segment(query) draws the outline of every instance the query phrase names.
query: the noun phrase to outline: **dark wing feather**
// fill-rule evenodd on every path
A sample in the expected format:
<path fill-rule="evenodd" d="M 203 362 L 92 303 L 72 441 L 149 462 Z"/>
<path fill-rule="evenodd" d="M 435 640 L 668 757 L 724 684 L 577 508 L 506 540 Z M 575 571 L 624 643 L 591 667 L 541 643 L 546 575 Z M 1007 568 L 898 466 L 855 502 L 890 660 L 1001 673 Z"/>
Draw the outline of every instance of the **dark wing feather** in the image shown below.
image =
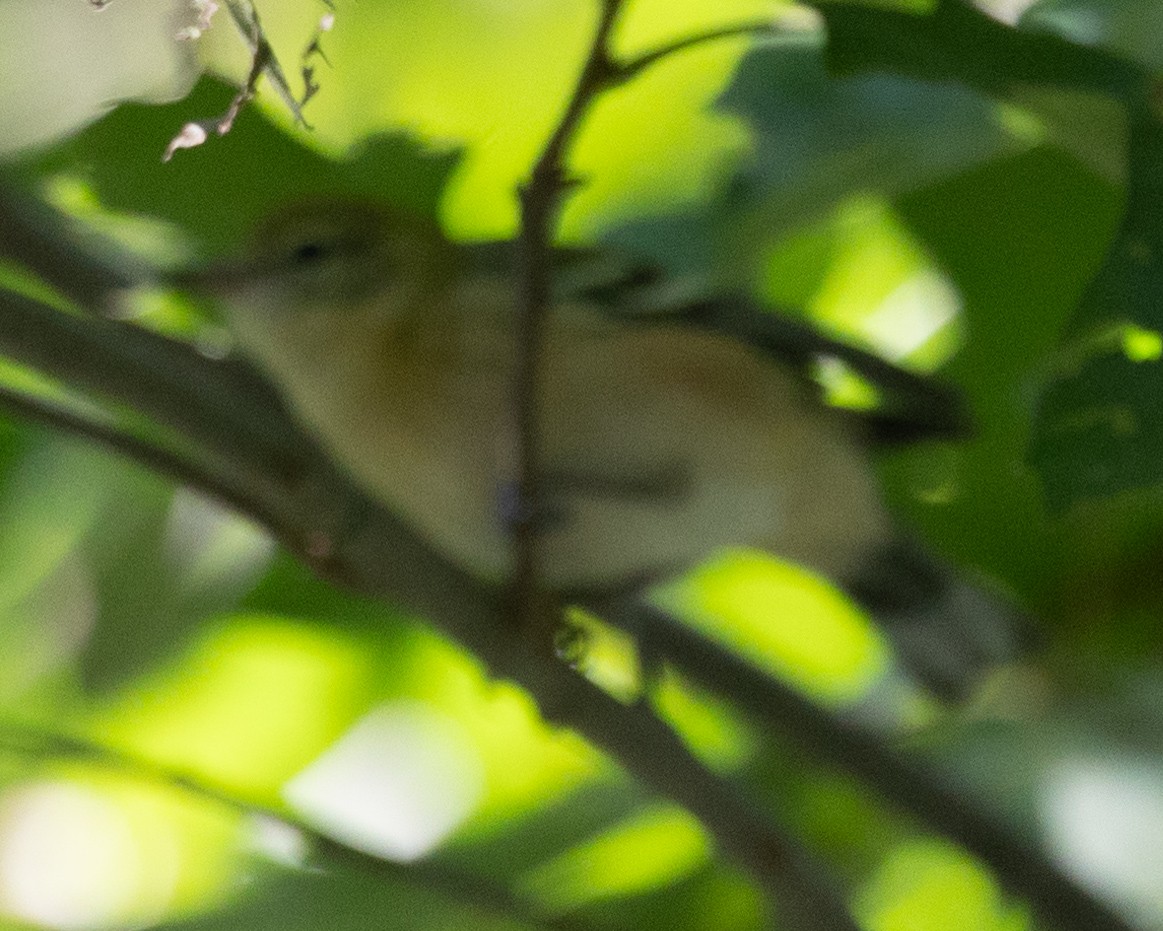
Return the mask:
<path fill-rule="evenodd" d="M 598 249 L 566 249 L 557 251 L 555 291 L 562 299 L 583 299 L 610 314 L 645 325 L 678 323 L 724 333 L 809 376 L 812 367 L 823 359 L 837 359 L 879 390 L 882 403 L 876 409 L 852 413 L 863 422 L 871 440 L 888 445 L 931 439 L 963 437 L 969 432 L 969 419 L 960 394 L 950 386 L 898 366 L 869 351 L 829 336 L 804 320 L 762 306 L 742 295 L 710 295 L 705 283 L 676 279 L 655 266 Z"/>

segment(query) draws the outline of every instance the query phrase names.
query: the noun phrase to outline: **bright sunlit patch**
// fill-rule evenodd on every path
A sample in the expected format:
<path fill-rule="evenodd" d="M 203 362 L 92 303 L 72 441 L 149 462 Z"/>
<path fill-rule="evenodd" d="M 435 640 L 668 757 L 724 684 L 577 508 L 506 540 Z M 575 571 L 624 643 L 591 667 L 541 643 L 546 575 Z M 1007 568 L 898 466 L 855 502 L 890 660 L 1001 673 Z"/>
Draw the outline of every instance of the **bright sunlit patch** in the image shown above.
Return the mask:
<path fill-rule="evenodd" d="M 99 719 L 97 731 L 105 739 L 134 748 L 134 752 L 178 769 L 203 774 L 221 784 L 256 794 L 272 793 L 341 731 L 351 717 L 365 706 L 368 687 L 367 661 L 356 643 L 274 617 L 236 618 L 205 639 L 179 668 L 126 694 Z"/>
<path fill-rule="evenodd" d="M 921 840 L 903 844 L 890 854 L 858 898 L 856 913 L 864 919 L 860 925 L 874 931 L 1024 931 L 1032 926 L 1030 920 L 1020 907 L 1005 904 L 999 888 L 990 875 L 967 854 L 942 841 Z"/>
<path fill-rule="evenodd" d="M 512 3 L 441 0 L 402 4 L 384 0 L 363 0 L 364 28 L 344 29 L 342 18 L 324 43 L 334 71 L 322 77 L 322 91 L 309 105 L 308 117 L 316 129 L 310 142 L 337 152 L 383 130 L 406 129 L 443 147 L 467 146 L 465 154 L 445 194 L 445 220 L 458 236 L 476 238 L 510 234 L 517 219 L 513 188 L 525 177 L 558 116 L 584 59 L 597 10 L 593 4 L 540 0 Z M 585 123 L 571 165 L 591 182 L 572 201 L 563 222 L 567 237 L 592 227 L 595 214 L 624 216 L 648 205 L 671 205 L 695 198 L 720 178 L 723 165 L 746 148 L 746 134 L 739 122 L 708 107 L 729 80 L 747 41 L 739 39 L 713 43 L 679 57 L 608 95 Z M 653 1 L 654 11 L 633 11 L 617 40 L 636 50 L 676 31 L 748 20 L 778 6 L 762 0 L 724 0 L 712 5 L 688 0 L 676 5 Z M 275 49 L 302 47 L 302 31 L 276 34 Z M 271 94 L 266 105 L 276 118 L 290 122 L 285 110 Z M 639 132 L 646 119 L 652 131 Z"/>
<path fill-rule="evenodd" d="M 695 200 L 724 181 L 725 169 L 749 149 L 749 134 L 741 122 L 713 105 L 734 74 L 736 65 L 751 43 L 747 38 L 732 38 L 693 48 L 642 73 L 636 80 L 599 100 L 584 122 L 571 158 L 572 167 L 588 179 L 564 211 L 562 225 L 564 236 L 587 236 L 607 225 Z M 639 51 L 676 38 L 721 26 L 774 16 L 774 3 L 751 0 L 722 0 L 713 4 L 684 0 L 680 3 L 652 1 L 630 4 L 627 19 L 619 28 L 616 45 Z M 650 132 L 636 131 L 641 126 L 650 126 Z"/>
<path fill-rule="evenodd" d="M 837 211 L 832 222 L 834 229 L 826 272 L 809 305 L 816 319 L 839 330 L 862 334 L 882 353 L 894 359 L 915 355 L 917 351 L 934 343 L 932 357 L 914 361 L 936 365 L 955 349 L 937 338 L 948 332 L 961 309 L 960 297 L 947 278 L 935 269 L 922 247 L 896 217 L 885 199 L 863 194 L 852 198 Z"/>
<path fill-rule="evenodd" d="M 36 276 L 22 266 L 11 260 L 0 258 L 0 289 L 8 290 L 59 309 L 66 310 L 70 308 L 71 302 L 46 282 Z"/>
<path fill-rule="evenodd" d="M 651 689 L 651 698 L 659 714 L 671 724 L 702 759 L 717 769 L 730 770 L 740 766 L 753 755 L 759 739 L 730 705 L 717 697 L 689 684 L 672 671 L 664 670 Z"/>
<path fill-rule="evenodd" d="M 1123 351 L 1128 359 L 1135 362 L 1156 362 L 1163 356 L 1163 337 L 1159 332 L 1138 327 L 1129 324 L 1123 331 L 1122 337 Z"/>
<path fill-rule="evenodd" d="M 641 668 L 633 639 L 629 635 L 581 609 L 571 609 L 569 613 L 569 623 L 575 627 L 578 639 L 574 655 L 562 655 L 563 659 L 577 667 L 580 672 L 606 692 L 626 703 L 636 700 L 641 690 Z"/>
<path fill-rule="evenodd" d="M 1024 12 L 1036 2 L 1036 0 L 974 0 L 974 5 L 993 18 L 1011 25 L 1016 25 Z"/>
<path fill-rule="evenodd" d="M 637 54 L 665 43 L 704 32 L 727 23 L 746 22 L 768 19 L 774 21 L 792 5 L 785 0 L 727 0 L 721 3 L 709 4 L 702 0 L 636 0 L 627 5 L 615 36 L 615 51 L 621 54 Z"/>
<path fill-rule="evenodd" d="M 876 629 L 849 600 L 817 576 L 805 570 L 752 551 L 730 551 L 676 582 L 654 591 L 655 599 L 664 607 L 763 668 L 786 679 L 817 699 L 840 704 L 853 702 L 868 693 L 890 667 L 890 650 Z"/>
<path fill-rule="evenodd" d="M 924 268 L 909 277 L 887 294 L 863 322 L 862 329 L 881 351 L 891 359 L 898 360 L 913 354 L 955 321 L 961 309 L 961 298 L 948 279 L 932 268 Z"/>
<path fill-rule="evenodd" d="M 578 845 L 536 868 L 520 884 L 534 898 L 553 910 L 565 911 L 591 902 L 642 893 L 672 884 L 706 863 L 710 854 L 708 840 L 702 828 L 692 816 L 679 808 L 658 806 L 644 811 L 588 842 Z"/>
<path fill-rule="evenodd" d="M 478 661 L 427 629 L 411 628 L 404 648 L 399 640 L 393 644 L 390 656 L 381 670 L 387 697 L 422 701 L 455 718 L 471 740 L 481 761 L 485 776 L 482 796 L 464 833 L 502 831 L 508 818 L 575 789 L 582 783 L 610 770 L 610 762 L 574 732 L 548 726 L 528 693 L 515 685 L 488 677 Z"/>
<path fill-rule="evenodd" d="M 1144 926 L 1157 926 L 1163 919 L 1163 883 L 1159 882 L 1163 865 L 1163 771 L 1156 761 L 1119 756 L 1101 759 L 1066 759 L 1055 766 L 1046 777 L 1041 795 L 1042 814 L 1052 845 L 1071 872 L 1097 892 L 1120 902 L 1141 916 Z"/>
<path fill-rule="evenodd" d="M 1031 146 L 1035 146 L 1045 141 L 1047 137 L 1047 129 L 1044 123 L 1037 115 L 1023 107 L 1003 102 L 997 105 L 995 112 L 1000 125 L 1004 128 L 1014 137 L 1025 142 Z"/>
<path fill-rule="evenodd" d="M 840 360 L 827 357 L 817 361 L 814 376 L 823 390 L 828 403 L 836 406 L 854 410 L 869 410 L 876 407 L 879 399 L 879 394 L 874 386 L 854 372 Z"/>
<path fill-rule="evenodd" d="M 218 589 L 225 587 L 242 592 L 268 564 L 274 550 L 274 540 L 256 525 L 209 498 L 188 489 L 180 488 L 174 493 L 167 521 L 163 543 L 163 552 L 188 587 L 195 588 L 211 587 Z"/>
<path fill-rule="evenodd" d="M 269 816 L 259 815 L 250 819 L 249 841 L 253 850 L 274 862 L 292 868 L 301 868 L 306 861 L 309 851 L 309 844 L 301 829 Z"/>
<path fill-rule="evenodd" d="M 171 894 L 177 867 L 175 850 L 162 843 L 145 844 L 131 816 L 111 798 L 93 789 L 61 782 L 32 785 L 13 791 L 0 802 L 0 909 L 17 918 L 66 931 L 106 928 L 141 920 L 161 907 Z"/>
<path fill-rule="evenodd" d="M 424 856 L 458 827 L 473 810 L 481 794 L 483 777 L 481 763 L 465 730 L 452 718 L 421 702 L 403 701 L 382 707 L 362 719 L 335 744 L 285 786 L 284 797 L 291 806 L 328 833 L 363 850 L 389 859 L 407 861 Z"/>

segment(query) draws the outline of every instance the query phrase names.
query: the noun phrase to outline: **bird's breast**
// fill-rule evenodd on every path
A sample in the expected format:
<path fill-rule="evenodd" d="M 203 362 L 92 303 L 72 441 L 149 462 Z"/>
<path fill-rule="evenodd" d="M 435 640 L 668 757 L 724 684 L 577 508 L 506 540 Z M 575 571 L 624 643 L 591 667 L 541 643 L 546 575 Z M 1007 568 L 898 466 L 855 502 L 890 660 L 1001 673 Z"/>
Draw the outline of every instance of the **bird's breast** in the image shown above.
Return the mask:
<path fill-rule="evenodd" d="M 544 480 L 543 573 L 549 585 L 574 588 L 607 585 L 692 564 L 722 545 L 755 545 L 836 575 L 856 565 L 872 539 L 887 532 L 877 493 L 860 450 L 835 419 L 818 409 L 789 374 L 725 337 L 676 327 L 622 326 L 567 311 L 553 315 L 540 361 L 539 414 L 540 470 Z M 341 321 L 299 321 L 302 332 L 276 350 L 266 348 L 267 364 L 306 423 L 357 480 L 463 567 L 477 575 L 500 580 L 511 566 L 507 520 L 511 517 L 516 454 L 513 326 L 507 313 L 471 313 L 446 303 L 396 319 L 350 315 Z M 320 346 L 335 344 L 335 326 L 351 327 L 344 351 L 322 351 Z"/>

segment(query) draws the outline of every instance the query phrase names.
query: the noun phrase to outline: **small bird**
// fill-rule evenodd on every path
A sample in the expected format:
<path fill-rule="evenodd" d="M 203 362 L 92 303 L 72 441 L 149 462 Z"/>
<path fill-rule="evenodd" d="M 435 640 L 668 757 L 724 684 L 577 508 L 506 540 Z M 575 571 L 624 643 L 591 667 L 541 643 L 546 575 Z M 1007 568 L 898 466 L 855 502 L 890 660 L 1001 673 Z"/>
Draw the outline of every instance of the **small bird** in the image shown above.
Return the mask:
<path fill-rule="evenodd" d="M 546 323 L 538 404 L 542 493 L 538 548 L 540 580 L 551 590 L 603 591 L 679 573 L 724 547 L 754 547 L 814 570 L 845 588 L 900 635 L 902 651 L 925 654 L 916 671 L 931 687 L 949 694 L 1012 647 L 1006 610 L 962 584 L 893 527 L 870 467 L 868 429 L 853 413 L 822 404 L 808 379 L 774 355 L 805 362 L 806 349 L 841 348 L 819 335 L 762 352 L 756 342 L 708 324 L 711 301 L 661 313 L 648 300 L 656 276 L 635 267 L 601 279 L 594 253 L 560 251 L 561 287 Z M 240 346 L 270 377 L 301 421 L 360 485 L 470 574 L 499 582 L 511 571 L 516 440 L 513 382 L 516 354 L 515 285 L 508 245 L 462 245 L 449 241 L 434 221 L 378 204 L 319 201 L 286 209 L 263 224 L 243 258 L 221 262 L 185 279 L 218 300 Z"/>

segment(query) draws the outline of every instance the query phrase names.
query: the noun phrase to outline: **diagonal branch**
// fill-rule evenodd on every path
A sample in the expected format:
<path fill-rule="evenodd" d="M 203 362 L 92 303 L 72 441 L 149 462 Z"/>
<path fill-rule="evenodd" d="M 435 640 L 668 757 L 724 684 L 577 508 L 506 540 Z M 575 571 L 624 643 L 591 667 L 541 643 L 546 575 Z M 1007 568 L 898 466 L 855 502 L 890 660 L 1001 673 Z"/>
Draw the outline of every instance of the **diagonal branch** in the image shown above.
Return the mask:
<path fill-rule="evenodd" d="M 267 468 L 273 463 L 288 470 L 299 456 L 300 433 L 290 423 L 274 393 L 247 365 L 210 360 L 189 346 L 131 324 L 64 313 L 23 295 L 0 290 L 0 352 L 69 384 L 121 402 L 186 436 L 193 442 Z"/>
<path fill-rule="evenodd" d="M 22 759 L 46 761 L 79 760 L 88 765 L 115 771 L 210 801 L 240 815 L 272 821 L 287 827 L 309 843 L 315 862 L 310 866 L 351 868 L 372 876 L 427 889 L 465 907 L 502 915 L 548 931 L 580 931 L 587 926 L 565 916 L 547 917 L 532 903 L 487 881 L 436 862 L 425 861 L 403 864 L 375 856 L 333 838 L 290 812 L 243 797 L 200 778 L 133 755 L 98 742 L 31 725 L 0 721 L 0 754 L 13 754 Z"/>
<path fill-rule="evenodd" d="M 172 354 L 155 343 L 164 338 L 129 325 L 70 316 L 26 298 L 0 291 L 0 349 L 43 371 L 162 420 L 185 439 L 216 452 L 206 460 L 214 487 L 224 484 L 235 492 L 243 513 L 265 524 L 288 548 L 322 576 L 362 594 L 385 599 L 433 622 L 441 631 L 482 659 L 495 675 L 516 681 L 530 692 L 547 718 L 579 732 L 652 790 L 687 808 L 701 821 L 726 855 L 745 868 L 767 894 L 799 919 L 798 929 L 856 929 L 826 873 L 730 783 L 705 769 L 677 736 L 643 707 L 625 707 L 536 645 L 511 623 L 503 593 L 462 573 L 384 508 L 357 489 L 278 406 L 212 385 L 220 365 L 174 344 Z M 291 452 L 300 481 L 288 481 L 276 461 L 260 459 L 268 445 Z M 264 415 L 264 439 L 249 436 L 255 418 Z M 207 389 L 205 396 L 185 383 L 186 379 Z M 121 443 L 121 452 L 135 454 L 132 444 Z M 190 419 L 183 430 L 182 412 Z"/>
<path fill-rule="evenodd" d="M 638 601 L 625 600 L 602 608 L 601 615 L 634 635 L 645 653 L 664 657 L 692 681 L 731 701 L 754 720 L 792 738 L 815 757 L 848 773 L 927 827 L 956 842 L 990 866 L 1001 884 L 1032 902 L 1040 915 L 1057 931 L 1133 931 L 1116 912 L 1077 885 L 1047 854 L 983 810 L 972 798 L 948 785 L 932 768 L 897 751 L 872 734 L 833 715 L 786 684 L 759 670 L 741 656 L 722 648 L 654 606 Z"/>
<path fill-rule="evenodd" d="M 209 464 L 204 457 L 191 452 L 184 454 L 172 446 L 140 434 L 108 418 L 99 418 L 37 396 L 0 386 L 0 407 L 23 419 L 30 420 L 93 442 L 173 481 L 205 492 L 237 511 L 258 513 L 262 505 L 224 463 Z M 258 520 L 267 527 L 275 524 L 275 514 L 268 513 Z"/>
<path fill-rule="evenodd" d="M 386 598 L 432 620 L 440 629 L 486 661 L 495 674 L 520 682 L 534 695 L 546 716 L 575 729 L 606 750 L 650 788 L 684 805 L 700 818 L 727 854 L 765 880 L 768 890 L 786 901 L 788 881 L 778 878 L 790 868 L 826 889 L 822 875 L 724 781 L 706 771 L 669 730 L 639 707 L 624 707 L 543 653 L 505 621 L 504 603 L 497 592 L 459 573 L 386 512 L 361 497 L 292 423 L 271 424 L 299 449 L 303 470 L 319 480 L 289 485 L 269 475 L 248 481 L 254 467 L 241 468 L 216 455 L 192 466 L 178 461 L 187 482 L 225 499 L 272 530 L 317 571 L 363 593 Z M 876 738 L 849 727 L 792 690 L 653 609 L 625 603 L 600 612 L 638 637 L 647 651 L 667 659 L 692 678 L 737 704 L 754 718 L 798 740 L 812 754 L 848 772 L 923 823 L 957 841 L 990 865 L 1003 884 L 1029 897 L 1039 911 L 1068 931 L 1125 931 L 1127 924 L 1076 886 L 1037 849 L 1020 841 L 943 785 L 926 769 L 897 755 Z M 150 406 L 142 394 L 159 379 L 174 378 L 167 353 L 135 355 L 125 347 L 111 355 L 104 321 L 75 319 L 48 308 L 40 308 L 46 326 L 57 316 L 82 324 L 64 328 L 70 339 L 56 342 L 58 366 L 42 365 L 52 375 L 74 374 L 76 383 L 119 387 L 115 400 L 139 408 Z M 152 468 L 159 453 L 138 441 L 112 438 L 111 428 L 83 423 L 44 404 L 9 397 L 25 416 L 93 438 Z M 213 431 L 217 445 L 247 455 L 246 421 L 237 411 Z M 339 524 L 354 505 L 365 515 L 358 534 L 330 539 L 325 527 Z M 214 399 L 186 393 L 174 385 L 178 405 L 204 404 L 195 421 L 213 417 Z M 9 343 L 6 302 L 14 297 L 0 293 L 0 347 Z M 107 365 L 130 365 L 126 377 L 113 382 L 101 374 Z M 119 324 L 112 330 L 132 345 L 142 331 Z M 268 408 L 244 395 L 232 396 L 235 407 Z M 218 364 L 195 355 L 190 361 L 213 369 Z"/>
<path fill-rule="evenodd" d="M 769 20 L 758 20 L 726 26 L 687 36 L 662 45 L 621 62 L 618 67 L 622 82 L 629 80 L 661 61 L 691 49 L 725 39 L 747 37 L 759 38 L 778 34 L 779 30 L 776 24 Z"/>
<path fill-rule="evenodd" d="M 101 311 L 115 292 L 132 286 L 139 280 L 125 270 L 135 265 L 131 257 L 114 251 L 109 246 L 100 251 L 79 236 L 67 217 L 24 192 L 5 173 L 0 175 L 0 256 L 11 260 L 52 283 L 59 293 L 81 306 Z"/>

